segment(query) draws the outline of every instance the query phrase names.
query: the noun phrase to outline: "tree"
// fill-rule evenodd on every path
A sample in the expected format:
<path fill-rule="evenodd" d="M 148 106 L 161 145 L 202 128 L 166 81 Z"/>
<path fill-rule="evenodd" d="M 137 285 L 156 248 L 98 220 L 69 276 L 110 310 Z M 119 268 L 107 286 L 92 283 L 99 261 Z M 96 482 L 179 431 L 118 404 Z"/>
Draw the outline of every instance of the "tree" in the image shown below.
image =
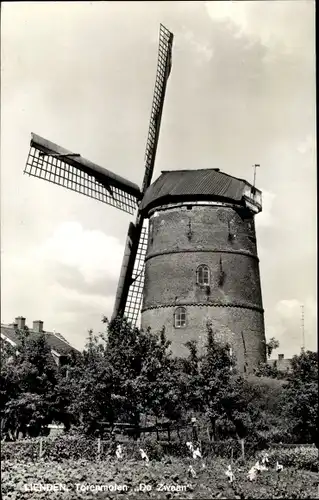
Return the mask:
<path fill-rule="evenodd" d="M 266 343 L 266 347 L 267 357 L 270 358 L 273 351 L 274 350 L 278 348 L 279 348 L 279 341 L 273 337 Z"/>
<path fill-rule="evenodd" d="M 112 412 L 113 408 L 112 399 L 112 373 L 106 359 L 106 343 L 103 335 L 95 336 L 92 330 L 90 330 L 85 348 L 67 368 L 68 372 L 68 376 L 64 378 L 61 384 L 60 391 L 61 396 L 67 402 L 66 409 L 66 415 L 72 423 L 85 433 L 89 434 L 93 434 L 99 430 L 100 426 L 99 422 L 106 420 L 113 421 L 114 417 Z"/>
<path fill-rule="evenodd" d="M 289 370 L 287 367 L 285 371 L 283 370 L 279 370 L 277 364 L 277 360 L 275 360 L 273 364 L 263 363 L 259 363 L 258 368 L 254 370 L 254 372 L 255 376 L 259 377 L 263 377 L 277 379 L 281 380 L 283 379 L 287 379 Z"/>
<path fill-rule="evenodd" d="M 183 406 L 183 411 L 195 413 L 203 410 L 203 402 L 202 398 L 203 394 L 202 387 L 202 378 L 201 371 L 200 373 L 202 357 L 198 355 L 197 343 L 194 339 L 185 344 L 189 351 L 188 357 L 179 360 L 180 372 L 178 380 L 179 386 L 179 392 L 182 396 Z"/>
<path fill-rule="evenodd" d="M 16 331 L 19 341 L 16 347 L 12 348 L 7 345 L 5 349 L 1 354 L 2 358 L 0 379 L 1 383 L 1 406 L 2 432 L 13 439 L 17 438 L 20 431 L 25 436 L 27 432 L 37 435 L 42 431 L 42 427 L 52 422 L 53 418 L 57 417 L 57 409 L 56 405 L 57 397 L 56 389 L 59 378 L 59 373 L 52 357 L 50 348 L 43 333 L 32 337 L 26 329 Z"/>
<path fill-rule="evenodd" d="M 212 434 L 214 441 L 217 437 L 217 431 L 216 424 L 225 414 L 225 409 L 224 405 L 230 395 L 229 393 L 230 381 L 232 374 L 232 361 L 229 355 L 229 346 L 221 344 L 215 340 L 212 328 L 209 324 L 207 327 L 207 337 L 206 352 L 202 357 L 200 363 L 200 367 L 202 402 L 202 408 L 211 423 Z"/>
<path fill-rule="evenodd" d="M 188 343 L 190 355 L 184 362 L 183 369 L 188 377 L 186 394 L 187 398 L 187 409 L 200 412 L 210 421 L 211 429 L 211 435 L 213 439 L 235 437 L 244 445 L 244 441 L 247 437 L 261 439 L 258 432 L 265 427 L 261 410 L 255 403 L 255 391 L 251 384 L 237 372 L 234 358 L 230 356 L 229 344 L 218 342 L 212 329 L 208 324 L 207 329 L 207 339 L 205 353 L 199 356 L 194 342 Z"/>
<path fill-rule="evenodd" d="M 285 415 L 289 423 L 289 431 L 296 441 L 302 443 L 316 443 L 318 446 L 318 353 L 309 351 L 302 351 L 300 355 L 293 357 L 291 362 L 292 370 L 289 376 L 289 380 L 284 392 L 282 400 L 283 415 Z"/>
<path fill-rule="evenodd" d="M 174 403 L 175 367 L 168 350 L 170 344 L 166 339 L 164 330 L 157 335 L 150 332 L 132 328 L 126 319 L 117 318 L 110 322 L 104 319 L 107 326 L 107 333 L 95 337 L 91 331 L 87 345 L 77 366 L 70 372 L 69 383 L 77 387 L 77 394 L 71 405 L 72 413 L 78 415 L 78 419 L 86 433 L 91 434 L 98 430 L 98 421 L 108 421 L 111 425 L 119 421 L 130 423 L 137 428 L 140 426 L 141 416 L 159 418 L 168 414 L 174 415 Z"/>
<path fill-rule="evenodd" d="M 139 427 L 141 415 L 151 415 L 157 418 L 164 416 L 165 410 L 169 408 L 168 399 L 173 396 L 171 389 L 171 383 L 173 379 L 171 357 L 168 350 L 170 345 L 165 336 L 164 329 L 158 334 L 152 333 L 149 329 L 145 331 L 134 328 L 125 319 L 116 319 L 108 323 L 108 334 L 106 352 L 106 359 L 113 371 L 113 391 L 121 403 L 121 417 Z"/>

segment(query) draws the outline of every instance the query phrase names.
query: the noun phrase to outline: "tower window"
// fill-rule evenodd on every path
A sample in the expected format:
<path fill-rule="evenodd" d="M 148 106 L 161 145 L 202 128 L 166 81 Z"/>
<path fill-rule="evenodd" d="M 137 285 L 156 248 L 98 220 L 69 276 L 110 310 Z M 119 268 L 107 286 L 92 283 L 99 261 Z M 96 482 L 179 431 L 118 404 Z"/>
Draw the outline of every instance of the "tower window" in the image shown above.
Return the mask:
<path fill-rule="evenodd" d="M 153 238 L 154 230 L 153 221 L 150 221 L 149 226 L 149 233 L 150 243 L 153 243 Z"/>
<path fill-rule="evenodd" d="M 206 265 L 200 265 L 197 269 L 196 274 L 196 278 L 197 284 L 202 285 L 209 285 L 210 283 L 210 271 L 208 266 Z"/>
<path fill-rule="evenodd" d="M 179 307 L 175 310 L 174 317 L 174 324 L 175 328 L 179 328 L 187 326 L 186 325 L 186 309 L 183 307 Z"/>

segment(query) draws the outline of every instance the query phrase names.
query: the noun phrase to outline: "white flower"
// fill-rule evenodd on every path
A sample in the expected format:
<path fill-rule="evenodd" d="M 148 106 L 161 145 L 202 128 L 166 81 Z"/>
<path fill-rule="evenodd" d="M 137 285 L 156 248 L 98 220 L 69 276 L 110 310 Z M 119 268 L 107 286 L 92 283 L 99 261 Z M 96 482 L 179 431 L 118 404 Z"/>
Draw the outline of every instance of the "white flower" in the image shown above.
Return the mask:
<path fill-rule="evenodd" d="M 194 449 L 192 442 L 186 442 L 186 445 L 191 453 L 192 451 L 193 453 Z"/>
<path fill-rule="evenodd" d="M 264 465 L 263 464 L 259 466 L 259 471 L 265 471 L 269 469 Z"/>
<path fill-rule="evenodd" d="M 193 459 L 202 458 L 201 452 L 200 451 L 198 447 L 197 449 L 193 450 Z"/>
<path fill-rule="evenodd" d="M 274 469 L 278 472 L 282 471 L 283 469 L 283 465 L 279 464 L 277 460 L 276 464 L 276 468 Z"/>
<path fill-rule="evenodd" d="M 249 471 L 247 476 L 251 482 L 252 481 L 255 480 L 257 476 L 258 469 L 254 468 L 256 467 L 254 465 Z"/>
<path fill-rule="evenodd" d="M 227 470 L 225 472 L 225 476 L 226 474 L 228 478 L 230 483 L 232 483 L 235 479 L 235 477 L 231 469 L 231 465 L 228 465 Z"/>
<path fill-rule="evenodd" d="M 123 458 L 122 446 L 119 444 L 118 443 L 116 450 L 116 457 L 119 459 Z"/>
<path fill-rule="evenodd" d="M 140 448 L 141 457 L 142 459 L 145 463 L 149 463 L 149 459 L 147 455 L 144 450 Z"/>
<path fill-rule="evenodd" d="M 265 453 L 263 456 L 262 460 L 262 464 L 265 465 L 267 463 L 269 463 L 269 457 L 268 453 Z"/>
<path fill-rule="evenodd" d="M 197 475 L 195 471 L 192 466 L 191 464 L 188 469 L 188 474 L 192 476 L 194 478 L 198 477 L 197 476 Z"/>

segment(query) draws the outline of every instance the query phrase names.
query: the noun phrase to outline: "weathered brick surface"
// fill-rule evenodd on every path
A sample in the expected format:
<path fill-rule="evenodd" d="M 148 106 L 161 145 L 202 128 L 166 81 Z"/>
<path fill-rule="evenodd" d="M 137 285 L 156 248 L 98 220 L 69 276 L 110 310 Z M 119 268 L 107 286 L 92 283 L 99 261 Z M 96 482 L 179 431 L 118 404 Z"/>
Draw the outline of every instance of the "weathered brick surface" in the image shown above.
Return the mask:
<path fill-rule="evenodd" d="M 150 217 L 149 241 L 146 259 L 144 293 L 142 313 L 142 327 L 150 326 L 155 331 L 165 326 L 167 336 L 172 342 L 172 350 L 179 355 L 184 355 L 187 351 L 183 345 L 187 340 L 197 339 L 201 345 L 206 335 L 207 321 L 211 321 L 216 332 L 231 341 L 240 366 L 244 366 L 245 359 L 250 369 L 260 361 L 265 361 L 265 337 L 258 261 L 253 217 L 249 213 L 239 212 L 231 207 L 211 206 L 193 206 L 190 211 L 185 207 L 171 208 L 160 210 Z M 201 263 L 209 266 L 211 274 L 209 287 L 201 287 L 196 282 L 196 269 Z M 179 329 L 174 328 L 174 310 L 179 305 L 185 306 L 187 313 L 187 326 Z"/>
<path fill-rule="evenodd" d="M 150 325 L 153 331 L 160 331 L 164 325 L 167 338 L 172 342 L 171 347 L 173 353 L 180 356 L 188 355 L 188 351 L 184 344 L 188 341 L 194 339 L 198 340 L 198 345 L 201 351 L 206 341 L 207 333 L 207 322 L 210 322 L 214 332 L 217 338 L 231 344 L 233 353 L 236 357 L 239 369 L 243 370 L 246 362 L 248 366 L 248 372 L 257 366 L 259 361 L 265 361 L 264 325 L 263 314 L 259 312 L 246 309 L 238 308 L 206 306 L 186 306 L 187 324 L 186 328 L 174 328 L 174 315 L 175 307 L 158 308 L 144 311 L 142 315 L 143 326 Z"/>

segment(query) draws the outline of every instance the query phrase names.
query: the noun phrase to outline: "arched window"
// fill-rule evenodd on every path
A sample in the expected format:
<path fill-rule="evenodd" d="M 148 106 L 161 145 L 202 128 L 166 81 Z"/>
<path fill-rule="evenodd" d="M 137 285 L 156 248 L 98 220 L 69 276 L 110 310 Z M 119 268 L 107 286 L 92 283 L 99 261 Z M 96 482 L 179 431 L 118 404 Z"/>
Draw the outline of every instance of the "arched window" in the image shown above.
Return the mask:
<path fill-rule="evenodd" d="M 154 227 L 153 222 L 154 221 L 150 220 L 149 225 L 149 237 L 150 243 L 153 243 L 153 239 Z"/>
<path fill-rule="evenodd" d="M 174 324 L 175 328 L 179 328 L 187 326 L 186 325 L 186 309 L 183 307 L 179 307 L 175 310 L 174 317 Z"/>
<path fill-rule="evenodd" d="M 210 283 L 210 271 L 208 266 L 206 265 L 200 265 L 197 269 L 196 274 L 196 278 L 197 284 L 202 285 L 209 285 Z"/>

